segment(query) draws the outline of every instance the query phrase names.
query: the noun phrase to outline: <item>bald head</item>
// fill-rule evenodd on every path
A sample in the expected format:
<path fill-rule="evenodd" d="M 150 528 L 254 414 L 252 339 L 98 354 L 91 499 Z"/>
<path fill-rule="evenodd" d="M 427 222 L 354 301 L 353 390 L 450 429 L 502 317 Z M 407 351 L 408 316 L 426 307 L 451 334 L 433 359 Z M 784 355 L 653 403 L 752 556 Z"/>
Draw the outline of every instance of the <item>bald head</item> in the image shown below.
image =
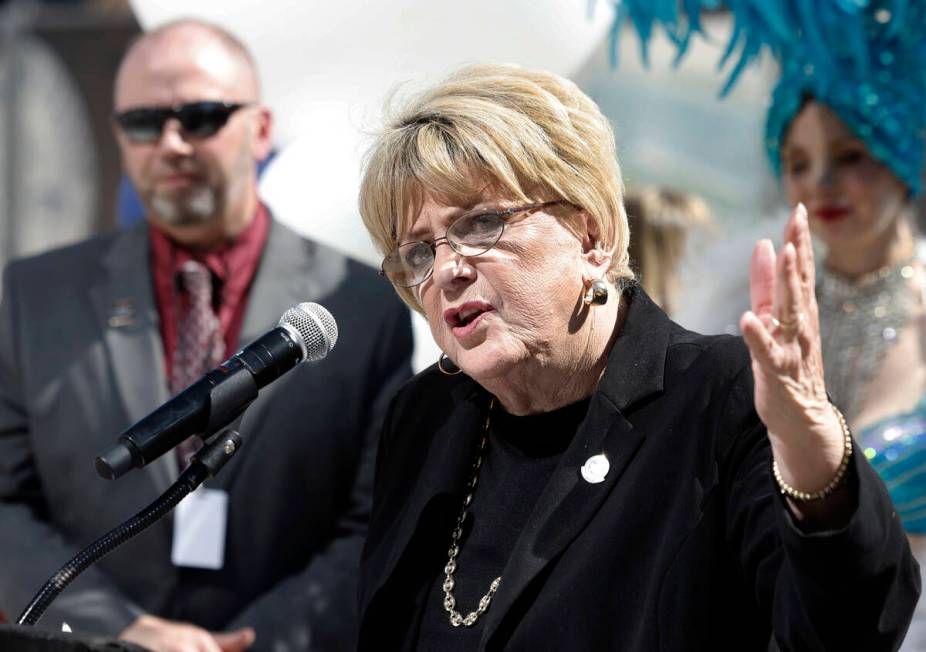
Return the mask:
<path fill-rule="evenodd" d="M 133 43 L 123 58 L 116 77 L 114 101 L 116 111 L 140 105 L 164 105 L 172 103 L 164 99 L 171 94 L 197 92 L 197 99 L 220 99 L 226 101 L 254 102 L 259 100 L 260 90 L 255 63 L 246 47 L 234 36 L 216 25 L 198 20 L 186 19 L 166 24 L 143 35 Z M 190 89 L 177 89 L 176 74 L 179 69 L 222 87 L 210 90 L 215 97 L 204 97 L 202 88 Z M 233 89 L 234 97 L 227 97 L 228 89 Z M 219 90 L 227 95 L 218 98 Z M 151 92 L 145 93 L 142 84 Z"/>

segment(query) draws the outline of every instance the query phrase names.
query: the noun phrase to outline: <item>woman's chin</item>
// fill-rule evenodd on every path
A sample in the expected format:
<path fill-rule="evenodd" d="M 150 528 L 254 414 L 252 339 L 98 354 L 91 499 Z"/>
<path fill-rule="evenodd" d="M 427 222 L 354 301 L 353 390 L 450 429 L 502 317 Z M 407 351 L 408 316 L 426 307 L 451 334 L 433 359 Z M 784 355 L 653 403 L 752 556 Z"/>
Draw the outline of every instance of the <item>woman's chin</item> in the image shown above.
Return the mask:
<path fill-rule="evenodd" d="M 465 350 L 458 353 L 455 362 L 468 376 L 481 383 L 505 375 L 518 361 L 510 352 L 501 347 L 492 346 L 487 342 L 469 350 Z"/>
<path fill-rule="evenodd" d="M 463 359 L 458 365 L 466 375 L 478 382 L 482 383 L 501 374 L 502 373 L 497 361 L 480 359 Z"/>

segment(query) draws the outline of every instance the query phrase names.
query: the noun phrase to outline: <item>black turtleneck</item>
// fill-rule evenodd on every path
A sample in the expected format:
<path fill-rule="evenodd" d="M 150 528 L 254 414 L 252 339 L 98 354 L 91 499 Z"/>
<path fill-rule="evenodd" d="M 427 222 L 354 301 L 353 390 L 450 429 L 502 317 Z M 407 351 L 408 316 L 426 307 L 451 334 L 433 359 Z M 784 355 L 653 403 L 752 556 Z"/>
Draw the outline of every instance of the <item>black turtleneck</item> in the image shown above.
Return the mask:
<path fill-rule="evenodd" d="M 458 611 L 464 616 L 475 609 L 494 578 L 500 575 L 504 586 L 504 570 L 518 538 L 548 480 L 578 429 L 588 410 L 589 400 L 584 400 L 551 412 L 519 417 L 511 415 L 496 406 L 491 415 L 488 443 L 473 500 L 464 527 L 454 580 L 456 585 L 453 591 Z M 424 608 L 416 650 L 451 652 L 477 649 L 485 619 L 492 607 L 470 627 L 453 627 L 443 606 L 444 594 L 443 589 L 445 556 L 440 567 L 434 569 L 434 579 Z M 449 532 L 445 548 L 450 546 Z"/>

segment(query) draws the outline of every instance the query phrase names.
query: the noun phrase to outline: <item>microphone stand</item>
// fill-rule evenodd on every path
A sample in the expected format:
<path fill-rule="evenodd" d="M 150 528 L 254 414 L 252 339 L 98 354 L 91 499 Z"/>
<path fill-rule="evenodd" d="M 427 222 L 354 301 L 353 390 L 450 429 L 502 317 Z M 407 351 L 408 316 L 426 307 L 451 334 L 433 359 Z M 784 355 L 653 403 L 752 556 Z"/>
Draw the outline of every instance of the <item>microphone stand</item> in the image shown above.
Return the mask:
<path fill-rule="evenodd" d="M 175 483 L 170 487 L 155 501 L 127 521 L 113 529 L 83 549 L 52 576 L 33 598 L 18 619 L 17 624 L 34 626 L 54 599 L 85 570 L 124 543 L 142 532 L 171 511 L 181 500 L 198 487 L 209 477 L 214 476 L 240 448 L 242 439 L 233 425 L 221 431 L 193 455 L 191 462 Z"/>

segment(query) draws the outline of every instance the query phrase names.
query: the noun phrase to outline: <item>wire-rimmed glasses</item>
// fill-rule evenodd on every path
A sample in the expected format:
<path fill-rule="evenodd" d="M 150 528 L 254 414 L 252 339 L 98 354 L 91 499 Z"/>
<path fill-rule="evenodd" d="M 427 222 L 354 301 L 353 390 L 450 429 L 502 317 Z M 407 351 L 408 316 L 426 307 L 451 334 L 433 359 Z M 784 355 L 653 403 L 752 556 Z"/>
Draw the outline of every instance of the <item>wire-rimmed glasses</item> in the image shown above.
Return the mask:
<path fill-rule="evenodd" d="M 414 287 L 425 281 L 432 273 L 435 260 L 437 244 L 445 240 L 455 252 L 463 256 L 478 256 L 492 249 L 499 241 L 504 231 L 506 221 L 518 213 L 535 210 L 562 203 L 562 199 L 513 207 L 502 210 L 481 210 L 462 215 L 451 223 L 445 235 L 432 241 L 417 241 L 404 243 L 400 245 L 383 259 L 380 273 L 388 278 L 395 286 L 405 288 Z"/>

